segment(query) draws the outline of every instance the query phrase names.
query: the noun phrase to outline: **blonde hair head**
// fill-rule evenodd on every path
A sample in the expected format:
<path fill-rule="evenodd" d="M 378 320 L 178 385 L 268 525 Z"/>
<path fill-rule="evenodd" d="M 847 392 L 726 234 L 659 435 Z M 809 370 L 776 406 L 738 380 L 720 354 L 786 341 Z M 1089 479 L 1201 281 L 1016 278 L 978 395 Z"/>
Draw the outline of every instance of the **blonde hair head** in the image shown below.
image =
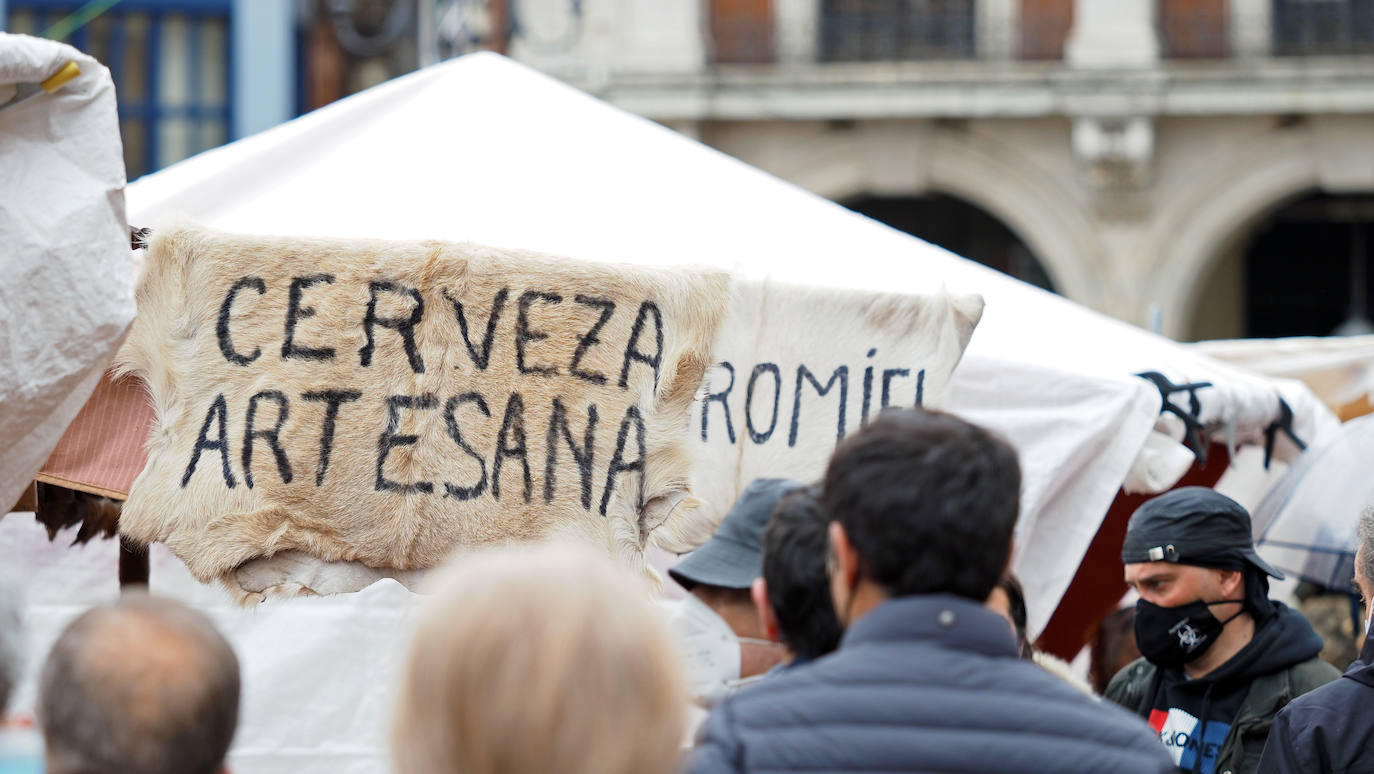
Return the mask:
<path fill-rule="evenodd" d="M 607 556 L 571 544 L 546 544 L 461 554 L 439 578 L 438 592 L 420 621 L 405 671 L 393 734 L 393 757 L 399 774 L 667 774 L 676 768 L 688 701 L 675 652 L 640 580 L 618 571 Z"/>

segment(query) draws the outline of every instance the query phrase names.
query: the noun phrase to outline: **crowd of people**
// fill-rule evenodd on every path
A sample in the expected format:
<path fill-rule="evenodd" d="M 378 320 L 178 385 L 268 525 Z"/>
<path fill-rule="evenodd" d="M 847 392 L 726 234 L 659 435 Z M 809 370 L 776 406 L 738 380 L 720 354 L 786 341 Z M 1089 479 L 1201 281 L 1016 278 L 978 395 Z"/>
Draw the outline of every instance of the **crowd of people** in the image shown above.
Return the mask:
<path fill-rule="evenodd" d="M 1281 576 L 1253 550 L 1249 514 L 1212 489 L 1186 488 L 1155 497 L 1132 515 L 1122 551 L 1125 579 L 1138 595 L 1133 630 L 1142 657 L 1117 672 L 1102 695 L 1035 650 L 1026 635 L 1026 602 L 1009 569 L 1021 484 L 1017 454 L 1003 439 L 949 414 L 891 409 L 839 444 L 818 484 L 763 478 L 746 487 L 711 539 L 668 572 L 687 595 L 668 617 L 603 555 L 584 547 L 552 543 L 467 553 L 442 572 L 413 638 L 394 716 L 393 761 L 397 774 L 715 774 L 727 772 L 1085 772 L 1234 774 L 1374 771 L 1374 719 L 1353 710 L 1374 688 L 1374 653 L 1367 648 L 1344 676 L 1317 658 L 1323 642 L 1301 615 L 1269 597 L 1268 578 Z M 224 769 L 239 713 L 239 665 L 231 646 L 204 615 L 167 599 L 130 593 L 80 615 L 58 638 L 41 670 L 37 708 L 48 774 L 211 774 Z M 1374 516 L 1362 518 L 1355 576 L 1362 594 L 1374 593 Z M 3 634 L 10 615 L 0 597 L 0 713 L 13 680 L 16 656 Z"/>

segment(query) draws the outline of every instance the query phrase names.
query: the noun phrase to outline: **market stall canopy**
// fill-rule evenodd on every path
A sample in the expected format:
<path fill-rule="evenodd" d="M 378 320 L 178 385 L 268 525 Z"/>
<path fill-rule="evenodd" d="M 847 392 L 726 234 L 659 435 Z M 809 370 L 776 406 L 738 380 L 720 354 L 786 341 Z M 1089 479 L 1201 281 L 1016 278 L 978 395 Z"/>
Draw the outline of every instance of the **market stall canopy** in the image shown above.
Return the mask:
<path fill-rule="evenodd" d="M 1043 627 L 1070 582 L 1109 505 L 1129 477 L 1137 488 L 1166 489 L 1183 474 L 1193 457 L 1155 427 L 1183 436 L 1182 425 L 1159 420 L 1163 386 L 1205 382 L 1193 411 L 1187 390 L 1170 397 L 1204 431 L 1240 443 L 1260 442 L 1280 414 L 1280 397 L 1292 408 L 1294 433 L 1308 442 L 1335 428 L 1334 416 L 1302 385 L 1254 376 L 966 260 L 867 218 L 494 54 L 475 54 L 398 78 L 267 132 L 185 161 L 129 186 L 130 223 L 153 227 L 178 214 L 214 227 L 243 233 L 382 238 L 439 238 L 524 248 L 587 259 L 654 266 L 703 265 L 762 280 L 874 292 L 982 294 L 987 310 L 950 385 L 945 407 L 1006 435 L 1020 450 L 1026 478 L 1015 568 L 1027 586 L 1032 633 Z M 1280 439 L 1277 454 L 1290 457 L 1297 448 Z M 1148 370 L 1161 375 L 1158 384 L 1134 376 Z"/>
<path fill-rule="evenodd" d="M 132 261 L 124 209 L 124 170 L 113 82 L 105 67 L 69 46 L 52 41 L 0 32 L 0 229 L 6 275 L 0 291 L 5 329 L 0 339 L 0 503 L 9 508 L 29 484 L 86 401 L 123 338 L 134 315 Z"/>
<path fill-rule="evenodd" d="M 1374 410 L 1370 397 L 1374 392 L 1374 335 L 1303 337 L 1201 341 L 1187 346 L 1210 357 L 1269 376 L 1302 380 L 1324 402 L 1344 420 L 1359 416 Z"/>

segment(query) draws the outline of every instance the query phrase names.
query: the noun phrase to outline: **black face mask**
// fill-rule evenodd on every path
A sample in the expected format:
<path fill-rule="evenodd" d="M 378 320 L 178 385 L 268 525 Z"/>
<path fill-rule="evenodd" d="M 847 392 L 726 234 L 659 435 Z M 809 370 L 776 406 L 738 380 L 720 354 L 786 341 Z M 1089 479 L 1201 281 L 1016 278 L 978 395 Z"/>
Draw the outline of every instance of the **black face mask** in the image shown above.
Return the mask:
<path fill-rule="evenodd" d="M 1162 607 L 1141 599 L 1137 603 L 1134 627 L 1138 647 L 1142 655 L 1150 662 L 1161 668 L 1177 668 L 1200 657 L 1214 642 L 1226 623 L 1238 616 L 1240 612 L 1225 621 L 1218 621 L 1209 610 L 1210 606 L 1244 601 L 1243 599 L 1225 600 L 1209 603 L 1199 600 L 1188 604 L 1172 607 Z"/>

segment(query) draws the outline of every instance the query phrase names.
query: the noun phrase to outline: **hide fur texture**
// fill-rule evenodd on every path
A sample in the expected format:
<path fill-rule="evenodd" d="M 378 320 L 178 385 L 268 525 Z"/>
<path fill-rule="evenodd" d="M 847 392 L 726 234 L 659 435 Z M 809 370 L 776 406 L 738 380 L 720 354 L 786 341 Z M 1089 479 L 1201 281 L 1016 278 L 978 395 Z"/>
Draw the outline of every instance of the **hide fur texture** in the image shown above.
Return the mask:
<path fill-rule="evenodd" d="M 644 569 L 642 551 L 655 518 L 691 518 L 686 492 L 691 457 L 682 431 L 730 298 L 728 278 L 719 272 L 602 265 L 464 244 L 254 238 L 182 226 L 156 230 L 138 290 L 139 313 L 117 366 L 146 380 L 157 412 L 146 467 L 135 482 L 121 516 L 120 532 L 139 542 L 162 541 L 204 582 L 218 578 L 247 602 L 259 593 L 349 590 L 298 582 L 308 558 L 403 571 L 436 566 L 457 547 L 566 536 L 602 546 L 629 567 Z M 257 589 L 241 585 L 236 567 L 284 552 L 293 552 L 285 569 L 254 564 Z"/>

